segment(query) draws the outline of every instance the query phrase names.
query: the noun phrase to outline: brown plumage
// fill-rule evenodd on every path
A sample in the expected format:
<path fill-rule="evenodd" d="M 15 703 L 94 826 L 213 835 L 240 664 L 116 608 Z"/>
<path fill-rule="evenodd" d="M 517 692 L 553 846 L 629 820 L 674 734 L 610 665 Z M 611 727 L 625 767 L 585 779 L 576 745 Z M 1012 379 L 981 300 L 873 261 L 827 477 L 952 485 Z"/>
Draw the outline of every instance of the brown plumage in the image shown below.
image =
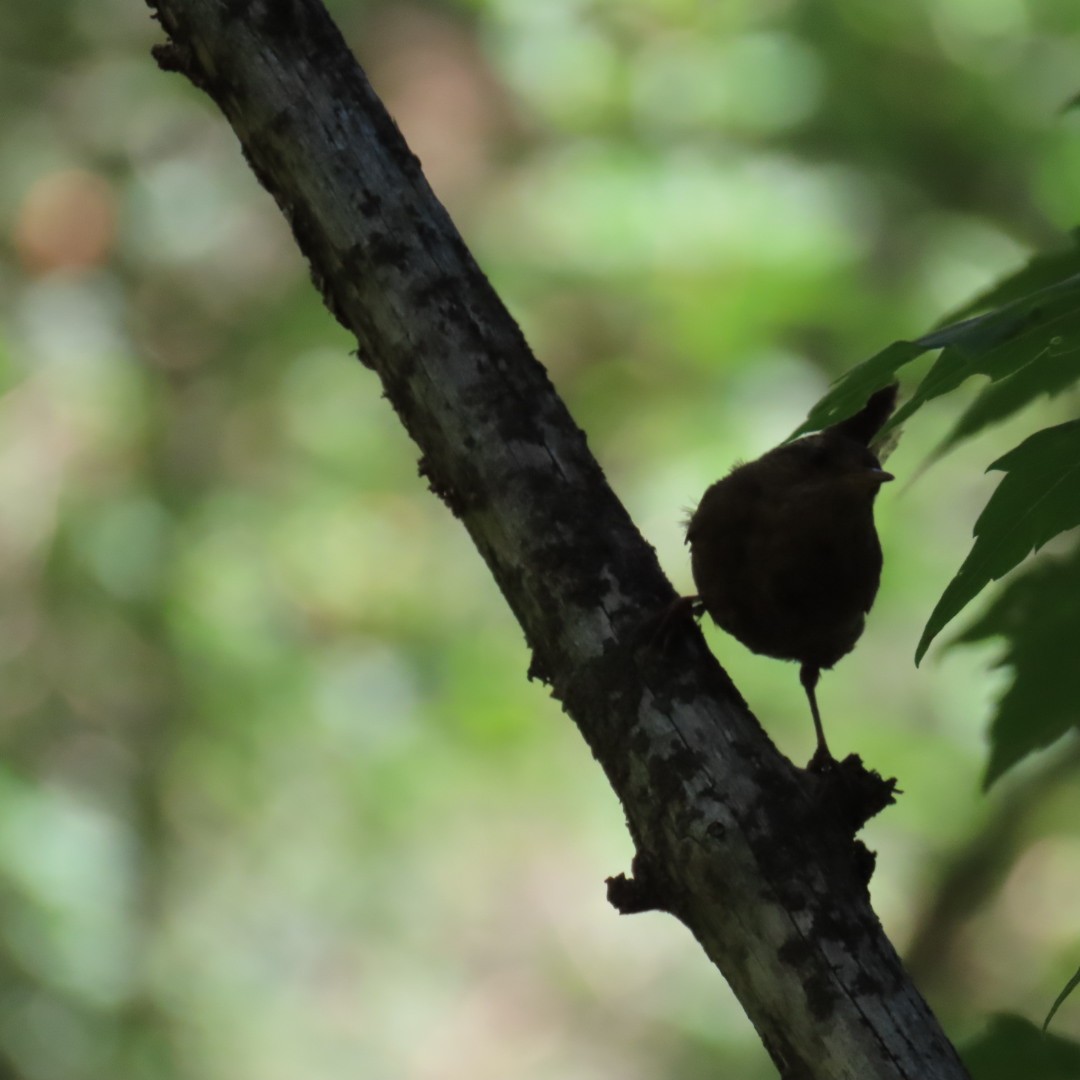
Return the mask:
<path fill-rule="evenodd" d="M 810 765 L 821 768 L 833 760 L 826 742 L 814 692 L 821 670 L 830 668 L 855 647 L 879 586 L 883 558 L 873 520 L 873 503 L 881 484 L 893 479 L 868 446 L 894 409 L 898 387 L 894 384 L 874 393 L 859 413 L 821 432 L 775 448 L 753 462 L 740 465 L 706 491 L 686 529 L 699 608 L 753 652 L 801 663 L 800 677 L 809 700 L 817 736 L 817 749 Z"/>

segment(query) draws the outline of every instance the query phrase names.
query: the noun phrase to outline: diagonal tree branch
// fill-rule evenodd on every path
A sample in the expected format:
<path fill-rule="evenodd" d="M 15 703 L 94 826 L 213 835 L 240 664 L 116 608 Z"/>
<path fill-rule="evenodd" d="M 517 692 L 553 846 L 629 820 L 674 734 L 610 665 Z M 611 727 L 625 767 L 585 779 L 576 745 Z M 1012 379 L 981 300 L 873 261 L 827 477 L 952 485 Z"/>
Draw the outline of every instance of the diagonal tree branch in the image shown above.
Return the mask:
<path fill-rule="evenodd" d="M 734 989 L 784 1078 L 957 1080 L 967 1073 L 905 972 L 869 904 L 867 887 L 874 859 L 852 835 L 889 796 L 855 761 L 832 786 L 793 767 L 770 743 L 693 626 L 678 626 L 669 649 L 651 648 L 641 627 L 675 598 L 654 557 L 611 490 L 550 381 L 469 252 L 319 0 L 149 0 L 170 39 L 155 52 L 162 67 L 182 72 L 214 100 L 235 130 L 250 166 L 287 217 L 330 311 L 357 337 L 361 359 L 378 373 L 388 398 L 422 453 L 421 472 L 470 533 L 525 633 L 533 658 L 530 674 L 546 681 L 580 729 L 622 802 L 637 850 L 633 879 L 613 879 L 609 896 L 620 910 L 667 909 L 688 926 Z"/>

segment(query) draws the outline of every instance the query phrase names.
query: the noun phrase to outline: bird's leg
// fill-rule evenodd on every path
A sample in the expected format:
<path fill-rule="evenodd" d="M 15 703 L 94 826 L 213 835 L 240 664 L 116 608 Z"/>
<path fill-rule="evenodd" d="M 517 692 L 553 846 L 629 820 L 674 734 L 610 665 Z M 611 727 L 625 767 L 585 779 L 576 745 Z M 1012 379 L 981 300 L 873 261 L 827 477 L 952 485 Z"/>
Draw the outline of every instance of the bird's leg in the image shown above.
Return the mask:
<path fill-rule="evenodd" d="M 800 669 L 800 680 L 809 700 L 817 738 L 817 748 L 807 767 L 809 771 L 823 771 L 835 764 L 835 760 L 828 747 L 816 699 L 816 687 L 820 674 L 820 668 L 809 664 L 803 663 Z"/>

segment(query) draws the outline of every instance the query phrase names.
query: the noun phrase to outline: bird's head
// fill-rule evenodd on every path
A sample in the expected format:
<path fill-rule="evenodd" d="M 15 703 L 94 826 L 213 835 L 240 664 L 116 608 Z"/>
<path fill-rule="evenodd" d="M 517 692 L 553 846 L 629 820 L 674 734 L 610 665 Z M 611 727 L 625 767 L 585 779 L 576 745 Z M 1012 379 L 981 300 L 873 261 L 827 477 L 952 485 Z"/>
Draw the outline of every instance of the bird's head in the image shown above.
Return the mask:
<path fill-rule="evenodd" d="M 785 445 L 771 452 L 762 461 L 772 459 L 770 463 L 777 479 L 793 485 L 809 488 L 827 487 L 864 493 L 873 499 L 881 485 L 894 479 L 892 474 L 884 470 L 875 454 L 863 444 L 833 431 L 826 430 Z"/>

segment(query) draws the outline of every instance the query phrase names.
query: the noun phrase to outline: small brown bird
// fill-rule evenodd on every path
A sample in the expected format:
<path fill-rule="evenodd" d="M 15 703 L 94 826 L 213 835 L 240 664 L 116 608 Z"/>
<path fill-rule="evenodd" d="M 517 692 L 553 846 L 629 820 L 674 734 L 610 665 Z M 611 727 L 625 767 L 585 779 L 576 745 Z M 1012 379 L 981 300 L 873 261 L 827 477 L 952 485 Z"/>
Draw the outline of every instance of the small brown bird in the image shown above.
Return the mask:
<path fill-rule="evenodd" d="M 822 769 L 832 764 L 814 692 L 822 669 L 830 668 L 855 647 L 878 589 L 883 558 L 873 519 L 873 504 L 881 484 L 893 479 L 868 446 L 895 408 L 898 387 L 894 384 L 875 392 L 860 412 L 820 432 L 773 449 L 755 461 L 736 466 L 727 476 L 709 487 L 689 521 L 686 535 L 698 597 L 691 599 L 697 614 L 706 610 L 716 623 L 755 653 L 801 663 L 800 680 L 808 696 L 817 737 L 817 749 L 808 767 Z"/>

